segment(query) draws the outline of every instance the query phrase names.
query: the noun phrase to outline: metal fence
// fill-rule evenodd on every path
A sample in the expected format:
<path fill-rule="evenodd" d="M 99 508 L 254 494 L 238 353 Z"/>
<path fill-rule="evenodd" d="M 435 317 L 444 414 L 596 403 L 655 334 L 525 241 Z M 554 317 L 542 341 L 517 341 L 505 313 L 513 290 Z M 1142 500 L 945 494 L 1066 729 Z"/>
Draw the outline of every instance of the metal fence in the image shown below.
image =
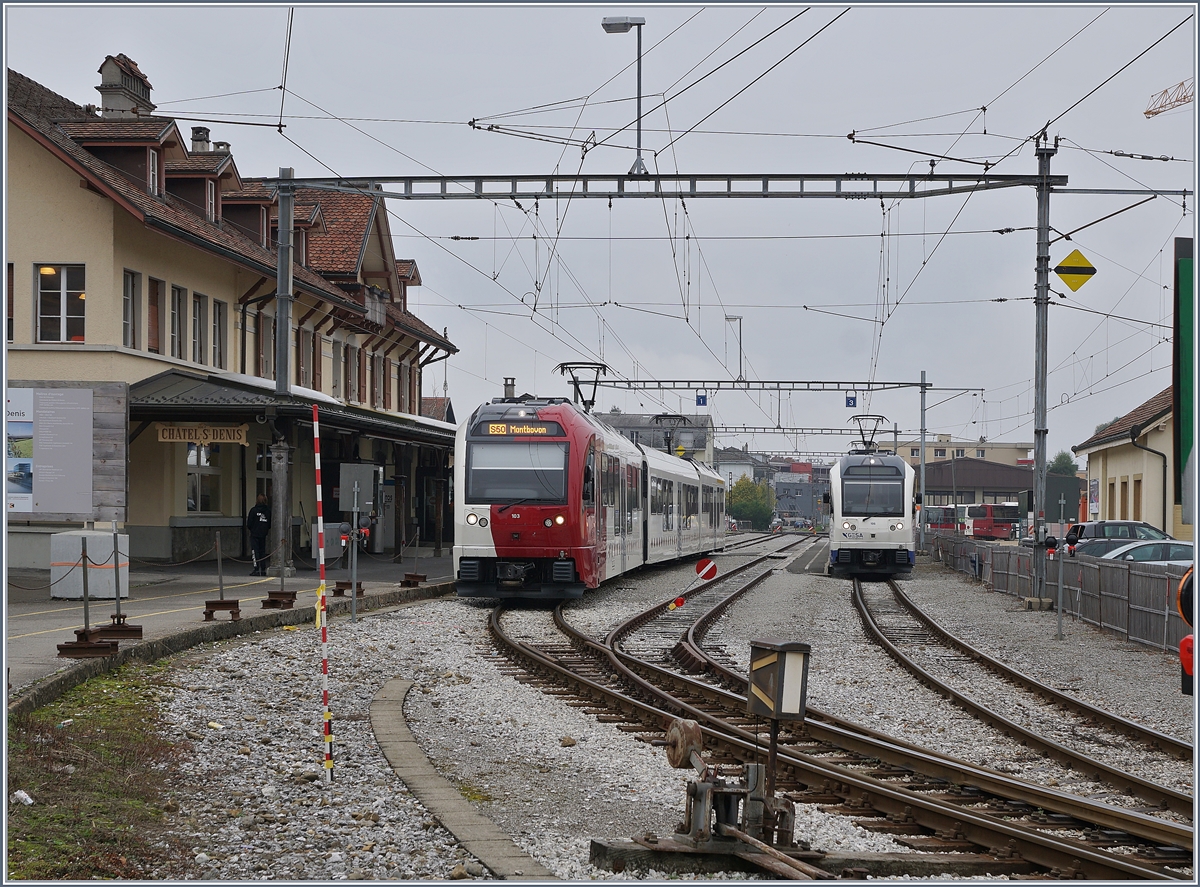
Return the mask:
<path fill-rule="evenodd" d="M 1046 596 L 1057 602 L 1060 571 L 1062 579 L 1062 612 L 1104 630 L 1113 632 L 1128 640 L 1173 652 L 1190 629 L 1180 616 L 1176 606 L 1176 591 L 1187 567 L 1157 563 L 1135 563 L 1081 556 L 1056 559 L 1047 563 Z M 991 590 L 1023 598 L 1032 596 L 1033 549 L 976 541 L 957 535 L 933 534 L 928 547 L 934 559 L 981 582 Z"/>

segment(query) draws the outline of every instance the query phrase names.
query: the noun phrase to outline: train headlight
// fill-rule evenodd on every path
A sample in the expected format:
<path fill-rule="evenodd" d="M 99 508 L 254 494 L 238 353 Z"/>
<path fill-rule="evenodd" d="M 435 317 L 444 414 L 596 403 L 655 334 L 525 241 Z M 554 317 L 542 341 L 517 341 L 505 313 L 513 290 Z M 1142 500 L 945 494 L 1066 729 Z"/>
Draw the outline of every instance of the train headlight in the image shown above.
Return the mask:
<path fill-rule="evenodd" d="M 893 529 L 896 530 L 903 530 L 904 528 L 904 523 L 901 521 L 896 523 Z"/>
<path fill-rule="evenodd" d="M 478 516 L 474 513 L 468 513 L 466 517 L 466 523 L 469 525 L 475 525 L 479 520 Z"/>
<path fill-rule="evenodd" d="M 553 522 L 551 518 L 546 518 L 544 521 L 544 526 L 548 528 L 550 528 L 553 524 Z"/>
<path fill-rule="evenodd" d="M 479 525 L 482 529 L 482 527 L 487 527 L 488 523 L 488 519 L 485 517 L 479 519 Z"/>
<path fill-rule="evenodd" d="M 562 515 L 557 515 L 554 520 L 556 524 L 562 526 L 565 522 L 565 517 Z"/>
<path fill-rule="evenodd" d="M 852 528 L 851 527 L 850 523 L 848 521 L 844 521 L 842 526 L 844 527 L 842 528 L 848 530 Z"/>

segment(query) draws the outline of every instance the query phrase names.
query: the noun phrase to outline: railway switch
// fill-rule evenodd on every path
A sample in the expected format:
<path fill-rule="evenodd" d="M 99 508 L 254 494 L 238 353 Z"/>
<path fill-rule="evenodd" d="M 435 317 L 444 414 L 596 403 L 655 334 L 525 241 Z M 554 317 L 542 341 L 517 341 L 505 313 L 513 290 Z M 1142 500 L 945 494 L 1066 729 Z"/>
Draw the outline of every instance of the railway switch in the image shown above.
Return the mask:
<path fill-rule="evenodd" d="M 772 796 L 767 781 L 768 767 L 761 763 L 749 763 L 737 768 L 711 766 L 703 758 L 703 732 L 694 720 L 676 719 L 668 727 L 665 739 L 654 742 L 666 749 L 668 761 L 676 769 L 695 768 L 698 777 L 689 782 L 686 793 L 684 821 L 677 825 L 673 841 L 692 851 L 727 854 L 753 860 L 768 870 L 792 879 L 833 876 L 789 855 L 787 851 L 798 852 L 808 851 L 808 846 L 798 847 L 794 837 L 795 813 L 793 801 Z"/>

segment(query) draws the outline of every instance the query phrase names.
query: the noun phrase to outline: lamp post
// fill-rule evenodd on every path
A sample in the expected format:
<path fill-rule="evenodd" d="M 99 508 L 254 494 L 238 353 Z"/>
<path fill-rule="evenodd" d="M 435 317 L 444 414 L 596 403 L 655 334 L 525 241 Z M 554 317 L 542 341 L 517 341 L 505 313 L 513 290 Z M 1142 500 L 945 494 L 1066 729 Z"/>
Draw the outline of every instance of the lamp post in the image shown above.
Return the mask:
<path fill-rule="evenodd" d="M 645 19 L 641 17 L 620 16 L 602 18 L 602 26 L 607 33 L 611 34 L 626 33 L 633 28 L 637 28 L 637 157 L 630 171 L 629 175 L 644 175 L 648 173 L 642 158 L 642 142 L 641 133 L 642 111 L 642 69 L 641 65 L 642 47 L 642 27 L 645 23 Z"/>

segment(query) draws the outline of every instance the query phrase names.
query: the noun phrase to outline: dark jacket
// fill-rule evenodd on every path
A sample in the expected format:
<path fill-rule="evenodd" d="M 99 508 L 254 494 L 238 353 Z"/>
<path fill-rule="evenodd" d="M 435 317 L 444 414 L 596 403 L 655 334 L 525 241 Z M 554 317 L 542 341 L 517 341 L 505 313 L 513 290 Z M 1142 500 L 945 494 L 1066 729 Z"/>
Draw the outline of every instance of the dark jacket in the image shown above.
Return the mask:
<path fill-rule="evenodd" d="M 271 513 L 269 507 L 265 505 L 255 505 L 248 513 L 246 519 L 246 526 L 251 536 L 265 538 L 269 533 L 271 526 Z"/>

